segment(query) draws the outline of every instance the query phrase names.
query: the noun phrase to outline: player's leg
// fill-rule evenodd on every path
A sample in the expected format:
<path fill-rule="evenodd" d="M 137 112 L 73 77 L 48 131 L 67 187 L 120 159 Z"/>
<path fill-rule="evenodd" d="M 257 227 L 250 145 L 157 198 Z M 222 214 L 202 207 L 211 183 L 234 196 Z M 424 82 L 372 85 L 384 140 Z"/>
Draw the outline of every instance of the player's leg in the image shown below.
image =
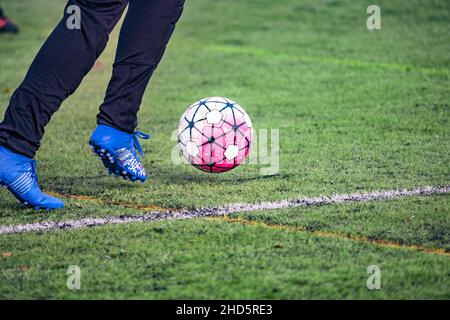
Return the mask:
<path fill-rule="evenodd" d="M 12 96 L 3 121 L 0 125 L 0 162 L 9 164 L 0 166 L 0 183 L 8 188 L 21 202 L 42 208 L 57 208 L 63 205 L 61 201 L 41 193 L 37 184 L 36 167 L 33 158 L 40 145 L 40 141 L 44 133 L 44 129 L 54 112 L 58 110 L 63 100 L 73 93 L 105 47 L 108 39 L 108 35 L 119 19 L 129 0 L 69 0 L 64 12 L 64 16 L 44 44 L 31 65 L 25 78 Z M 67 19 L 76 12 L 79 7 L 81 20 L 80 29 L 67 27 Z"/>
<path fill-rule="evenodd" d="M 29 157 L 33 157 L 40 145 L 40 141 L 44 133 L 44 128 L 54 112 L 58 110 L 63 100 L 75 91 L 106 45 L 108 39 L 108 35 L 120 17 L 128 1 L 124 0 L 70 0 L 64 11 L 64 16 L 39 51 L 28 71 L 24 80 L 14 93 L 11 99 L 3 121 L 0 125 L 0 144 L 8 147 Z M 81 29 L 69 29 L 66 22 L 72 13 L 67 13 L 67 8 L 74 5 L 79 6 L 81 15 Z"/>
<path fill-rule="evenodd" d="M 145 171 L 136 153 L 134 145 L 139 146 L 134 131 L 137 125 L 137 115 L 145 89 L 165 50 L 167 44 L 182 13 L 184 0 L 131 0 L 120 34 L 116 57 L 113 69 L 113 74 L 107 90 L 105 98 L 98 115 L 98 126 L 91 137 L 90 144 L 95 153 L 101 156 L 104 164 L 110 172 L 128 179 L 144 181 L 146 177 Z M 138 137 L 146 137 L 139 134 Z"/>
<path fill-rule="evenodd" d="M 4 14 L 4 12 L 0 6 L 0 33 L 15 33 L 19 32 L 19 29 L 15 23 L 9 18 Z"/>

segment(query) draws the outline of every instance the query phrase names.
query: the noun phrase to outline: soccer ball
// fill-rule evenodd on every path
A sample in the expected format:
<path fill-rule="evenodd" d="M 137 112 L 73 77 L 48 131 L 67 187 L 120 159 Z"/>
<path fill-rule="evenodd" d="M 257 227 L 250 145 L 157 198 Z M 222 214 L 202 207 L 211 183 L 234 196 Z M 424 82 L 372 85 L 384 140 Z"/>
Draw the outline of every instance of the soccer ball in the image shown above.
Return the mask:
<path fill-rule="evenodd" d="M 253 136 L 252 127 L 252 123 L 248 115 L 242 107 L 232 100 L 221 97 L 210 97 L 199 100 L 189 107 L 183 115 L 180 120 L 178 132 L 178 140 L 180 148 L 187 161 L 200 170 L 211 173 L 220 173 L 228 171 L 236 167 L 245 160 L 249 153 Z"/>

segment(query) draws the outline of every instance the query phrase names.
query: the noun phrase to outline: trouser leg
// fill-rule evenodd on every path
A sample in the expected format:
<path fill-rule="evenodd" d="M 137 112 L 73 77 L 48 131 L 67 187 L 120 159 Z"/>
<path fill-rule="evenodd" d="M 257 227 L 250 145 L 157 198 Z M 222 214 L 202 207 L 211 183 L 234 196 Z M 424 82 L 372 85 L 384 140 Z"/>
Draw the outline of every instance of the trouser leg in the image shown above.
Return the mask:
<path fill-rule="evenodd" d="M 97 119 L 98 124 L 105 124 L 127 132 L 132 133 L 137 125 L 137 115 L 145 89 L 165 50 L 167 44 L 182 13 L 184 0 L 130 0 L 128 11 L 120 32 L 119 41 L 111 80 L 107 89 L 104 102 L 101 106 Z"/>
<path fill-rule="evenodd" d="M 62 19 L 48 38 L 33 61 L 23 81 L 12 96 L 3 121 L 0 125 L 0 144 L 32 158 L 40 146 L 40 141 L 44 134 L 44 129 L 54 112 L 58 110 L 63 100 L 73 93 L 79 85 L 107 44 L 109 34 L 119 19 L 129 0 L 69 0 Z M 81 15 L 81 29 L 68 29 L 67 20 L 74 12 L 67 13 L 67 8 L 73 5 L 79 6 Z"/>

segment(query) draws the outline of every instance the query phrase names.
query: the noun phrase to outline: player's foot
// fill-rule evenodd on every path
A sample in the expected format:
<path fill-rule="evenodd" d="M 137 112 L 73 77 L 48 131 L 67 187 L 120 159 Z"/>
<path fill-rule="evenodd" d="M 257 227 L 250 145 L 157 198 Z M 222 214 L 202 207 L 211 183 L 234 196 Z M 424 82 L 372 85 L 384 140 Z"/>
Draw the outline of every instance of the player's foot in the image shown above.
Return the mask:
<path fill-rule="evenodd" d="M 141 132 L 137 131 L 133 134 L 128 133 L 111 127 L 106 125 L 99 125 L 94 131 L 89 142 L 90 147 L 95 154 L 100 157 L 104 165 L 108 170 L 110 174 L 123 177 L 132 181 L 140 181 L 144 182 L 147 178 L 146 172 L 136 152 L 136 148 L 141 156 L 143 156 L 142 150 L 138 138 L 149 139 L 150 136 Z"/>
<path fill-rule="evenodd" d="M 6 17 L 2 16 L 0 16 L 0 32 L 11 33 L 17 33 L 19 30 L 17 26 L 18 25 L 15 25 L 13 21 Z"/>
<path fill-rule="evenodd" d="M 24 205 L 37 209 L 43 209 L 50 210 L 64 207 L 64 203 L 60 200 L 54 197 L 42 193 L 38 185 L 38 180 L 36 168 L 36 161 L 32 159 L 12 151 L 4 147 L 0 146 L 0 184 L 6 188 Z"/>

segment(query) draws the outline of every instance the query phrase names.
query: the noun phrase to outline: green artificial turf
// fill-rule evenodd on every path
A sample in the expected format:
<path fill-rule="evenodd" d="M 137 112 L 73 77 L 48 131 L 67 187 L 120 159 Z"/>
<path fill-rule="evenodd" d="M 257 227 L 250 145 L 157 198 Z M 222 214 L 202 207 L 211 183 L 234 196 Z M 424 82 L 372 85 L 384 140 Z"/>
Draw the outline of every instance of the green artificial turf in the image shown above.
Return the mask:
<path fill-rule="evenodd" d="M 108 204 L 123 202 L 172 208 L 196 208 L 238 202 L 252 202 L 383 189 L 409 188 L 426 185 L 448 185 L 450 178 L 450 68 L 450 3 L 444 0 L 380 1 L 382 30 L 370 31 L 366 29 L 366 9 L 371 1 L 332 0 L 238 1 L 193 0 L 188 2 L 169 47 L 146 92 L 139 116 L 139 130 L 152 133 L 152 139 L 142 143 L 146 155 L 144 162 L 151 179 L 145 184 L 134 184 L 109 177 L 100 162 L 90 152 L 87 143 L 111 73 L 119 27 L 111 34 L 110 43 L 100 58 L 105 68 L 90 72 L 76 93 L 67 100 L 48 126 L 37 157 L 40 182 L 43 189 L 69 195 L 96 196 L 104 202 L 66 199 L 66 209 L 49 213 L 21 209 L 6 190 L 0 190 L 0 225 L 127 214 L 140 214 L 141 210 Z M 137 298 L 449 298 L 449 257 L 398 249 L 381 248 L 365 243 L 317 237 L 311 234 L 206 220 L 135 225 L 121 225 L 65 232 L 0 236 L 0 278 L 0 297 L 7 298 Z M 177 143 L 171 137 L 181 115 L 190 104 L 204 96 L 226 96 L 240 103 L 248 111 L 256 130 L 280 130 L 279 171 L 269 177 L 260 173 L 267 164 L 248 164 L 221 175 L 208 175 L 188 165 L 175 165 L 170 158 Z M 449 250 L 449 204 L 448 195 L 377 202 L 238 214 L 249 219 L 283 224 Z M 5 0 L 1 7 L 22 27 L 19 35 L 0 35 L 0 113 L 4 112 L 14 90 L 19 84 L 38 49 L 62 15 L 65 1 L 45 0 Z M 83 289 L 78 292 L 67 291 L 65 270 L 69 264 L 79 264 L 83 271 Z M 369 264 L 379 264 L 383 273 L 383 290 L 370 291 L 365 287 L 366 269 Z M 12 257 L 3 257 L 2 252 L 12 252 Z M 281 248 L 272 247 L 280 241 Z"/>
<path fill-rule="evenodd" d="M 326 298 L 330 299 L 353 298 L 375 299 L 450 298 L 449 283 L 449 257 L 395 248 L 384 248 L 354 241 L 320 237 L 306 233 L 211 220 L 200 219 L 194 220 L 112 226 L 74 231 L 3 236 L 0 245 L 0 252 L 10 252 L 12 256 L 0 257 L 1 269 L 0 277 L 1 283 L 0 298 L 131 298 L 224 299 L 286 298 L 291 299 Z M 78 265 L 81 271 L 81 290 L 68 290 L 66 283 L 69 276 L 66 272 L 69 265 Z M 366 283 L 369 276 L 366 268 L 376 264 L 381 270 L 381 290 L 368 290 Z M 377 224 L 368 223 L 369 228 Z"/>
<path fill-rule="evenodd" d="M 344 235 L 362 236 L 372 240 L 383 240 L 396 242 L 402 245 L 420 245 L 432 248 L 443 249 L 450 252 L 450 197 L 446 194 L 436 196 L 414 197 L 384 201 L 372 201 L 364 203 L 351 203 L 328 206 L 301 208 L 234 214 L 230 217 L 240 217 L 252 221 L 258 221 L 273 225 L 284 225 L 304 228 L 310 232 L 319 231 L 329 231 Z"/>

